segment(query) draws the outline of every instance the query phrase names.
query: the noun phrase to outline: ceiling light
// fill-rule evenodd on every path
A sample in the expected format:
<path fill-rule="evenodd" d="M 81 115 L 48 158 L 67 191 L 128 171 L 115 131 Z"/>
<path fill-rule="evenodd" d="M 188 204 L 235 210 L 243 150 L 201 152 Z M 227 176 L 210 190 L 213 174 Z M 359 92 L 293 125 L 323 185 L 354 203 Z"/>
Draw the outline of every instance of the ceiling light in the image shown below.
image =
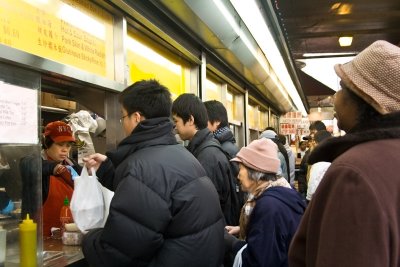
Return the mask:
<path fill-rule="evenodd" d="M 345 52 L 343 53 L 305 53 L 301 56 L 304 58 L 324 58 L 341 57 L 354 56 L 357 54 L 354 52 Z"/>
<path fill-rule="evenodd" d="M 260 11 L 260 8 L 255 0 L 251 1 L 231 0 L 230 1 L 258 44 L 263 52 L 275 73 L 278 77 L 276 78 L 281 82 L 276 82 L 277 87 L 285 97 L 289 94 L 297 109 L 305 115 L 307 114 L 304 105 L 288 71 L 279 49 L 271 32 Z M 274 75 L 269 76 L 274 80 Z"/>
<path fill-rule="evenodd" d="M 338 3 L 333 4 L 331 7 L 331 11 L 335 12 L 338 15 L 347 15 L 352 13 L 352 9 L 353 5 L 351 4 L 338 2 Z"/>
<path fill-rule="evenodd" d="M 344 36 L 339 38 L 339 43 L 341 47 L 346 47 L 351 45 L 352 43 L 353 37 L 349 36 Z"/>
<path fill-rule="evenodd" d="M 56 15 L 61 19 L 86 32 L 102 40 L 106 40 L 106 31 L 105 27 L 102 23 L 88 15 L 82 12 L 78 8 L 65 4 L 61 4 L 61 5 Z"/>

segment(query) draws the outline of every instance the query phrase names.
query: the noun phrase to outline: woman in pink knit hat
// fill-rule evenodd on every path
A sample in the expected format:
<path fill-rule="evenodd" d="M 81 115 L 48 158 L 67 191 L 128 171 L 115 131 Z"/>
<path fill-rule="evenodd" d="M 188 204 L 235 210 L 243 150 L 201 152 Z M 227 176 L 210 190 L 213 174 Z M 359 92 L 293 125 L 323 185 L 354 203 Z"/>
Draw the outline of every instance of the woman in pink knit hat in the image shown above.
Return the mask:
<path fill-rule="evenodd" d="M 261 267 L 266 266 L 288 266 L 288 261 L 287 256 L 289 245 L 300 221 L 302 215 L 305 209 L 305 204 L 298 192 L 293 189 L 285 178 L 277 174 L 280 164 L 277 145 L 272 141 L 265 138 L 261 138 L 250 143 L 247 147 L 243 147 L 232 161 L 238 162 L 240 168 L 238 176 L 242 189 L 249 193 L 249 197 L 242 209 L 240 220 L 240 226 L 227 226 L 225 236 L 226 251 L 232 251 L 235 256 L 234 266 L 257 266 Z"/>

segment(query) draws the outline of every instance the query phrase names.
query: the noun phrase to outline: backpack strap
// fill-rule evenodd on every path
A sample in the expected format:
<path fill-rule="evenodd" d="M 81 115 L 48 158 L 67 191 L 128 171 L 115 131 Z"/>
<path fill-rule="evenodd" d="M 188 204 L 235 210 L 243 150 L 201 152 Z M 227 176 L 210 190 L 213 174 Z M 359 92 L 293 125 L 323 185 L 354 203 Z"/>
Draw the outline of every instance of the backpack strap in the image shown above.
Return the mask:
<path fill-rule="evenodd" d="M 211 147 L 216 147 L 226 155 L 227 155 L 226 151 L 224 151 L 220 144 L 215 141 L 214 139 L 211 139 L 204 142 L 195 150 L 193 154 L 197 158 L 200 153 L 206 148 Z M 230 157 L 228 154 L 228 159 L 230 159 Z"/>
<path fill-rule="evenodd" d="M 238 167 L 235 163 L 230 161 L 232 158 L 228 152 L 224 150 L 220 144 L 212 139 L 205 142 L 198 147 L 195 154 L 194 154 L 196 158 L 200 153 L 201 151 L 208 147 L 216 147 L 224 154 L 228 161 L 229 165 L 230 174 L 228 178 L 230 190 L 231 190 L 231 219 L 230 217 L 231 222 L 238 225 L 240 216 L 241 209 L 245 202 L 245 197 L 244 193 L 241 189 L 239 184 L 237 180 L 236 174 L 239 172 Z"/>

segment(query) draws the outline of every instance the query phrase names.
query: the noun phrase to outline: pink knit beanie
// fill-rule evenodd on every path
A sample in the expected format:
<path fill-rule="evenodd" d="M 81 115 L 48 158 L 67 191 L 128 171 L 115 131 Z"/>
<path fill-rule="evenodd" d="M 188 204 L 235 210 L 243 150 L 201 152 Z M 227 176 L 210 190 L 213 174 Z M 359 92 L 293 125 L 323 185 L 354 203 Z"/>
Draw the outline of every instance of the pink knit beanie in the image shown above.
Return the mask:
<path fill-rule="evenodd" d="M 274 142 L 266 138 L 262 138 L 257 140 L 252 141 L 247 147 L 243 147 L 231 161 L 239 162 L 243 164 L 247 167 L 251 169 L 265 173 L 277 173 L 280 165 L 280 161 L 278 157 L 278 150 L 277 146 Z"/>

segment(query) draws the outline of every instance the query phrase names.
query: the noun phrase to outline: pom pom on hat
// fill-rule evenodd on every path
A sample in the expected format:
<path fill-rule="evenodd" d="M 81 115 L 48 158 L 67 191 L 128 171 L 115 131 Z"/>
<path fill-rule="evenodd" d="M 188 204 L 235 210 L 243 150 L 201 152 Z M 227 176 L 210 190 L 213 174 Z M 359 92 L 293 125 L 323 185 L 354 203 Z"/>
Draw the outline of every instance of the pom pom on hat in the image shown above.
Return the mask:
<path fill-rule="evenodd" d="M 277 173 L 280 165 L 280 161 L 278 157 L 278 150 L 277 146 L 274 142 L 266 138 L 262 138 L 257 140 L 252 141 L 247 147 L 243 147 L 231 161 L 239 162 L 243 164 L 247 167 L 251 169 L 265 173 Z"/>

